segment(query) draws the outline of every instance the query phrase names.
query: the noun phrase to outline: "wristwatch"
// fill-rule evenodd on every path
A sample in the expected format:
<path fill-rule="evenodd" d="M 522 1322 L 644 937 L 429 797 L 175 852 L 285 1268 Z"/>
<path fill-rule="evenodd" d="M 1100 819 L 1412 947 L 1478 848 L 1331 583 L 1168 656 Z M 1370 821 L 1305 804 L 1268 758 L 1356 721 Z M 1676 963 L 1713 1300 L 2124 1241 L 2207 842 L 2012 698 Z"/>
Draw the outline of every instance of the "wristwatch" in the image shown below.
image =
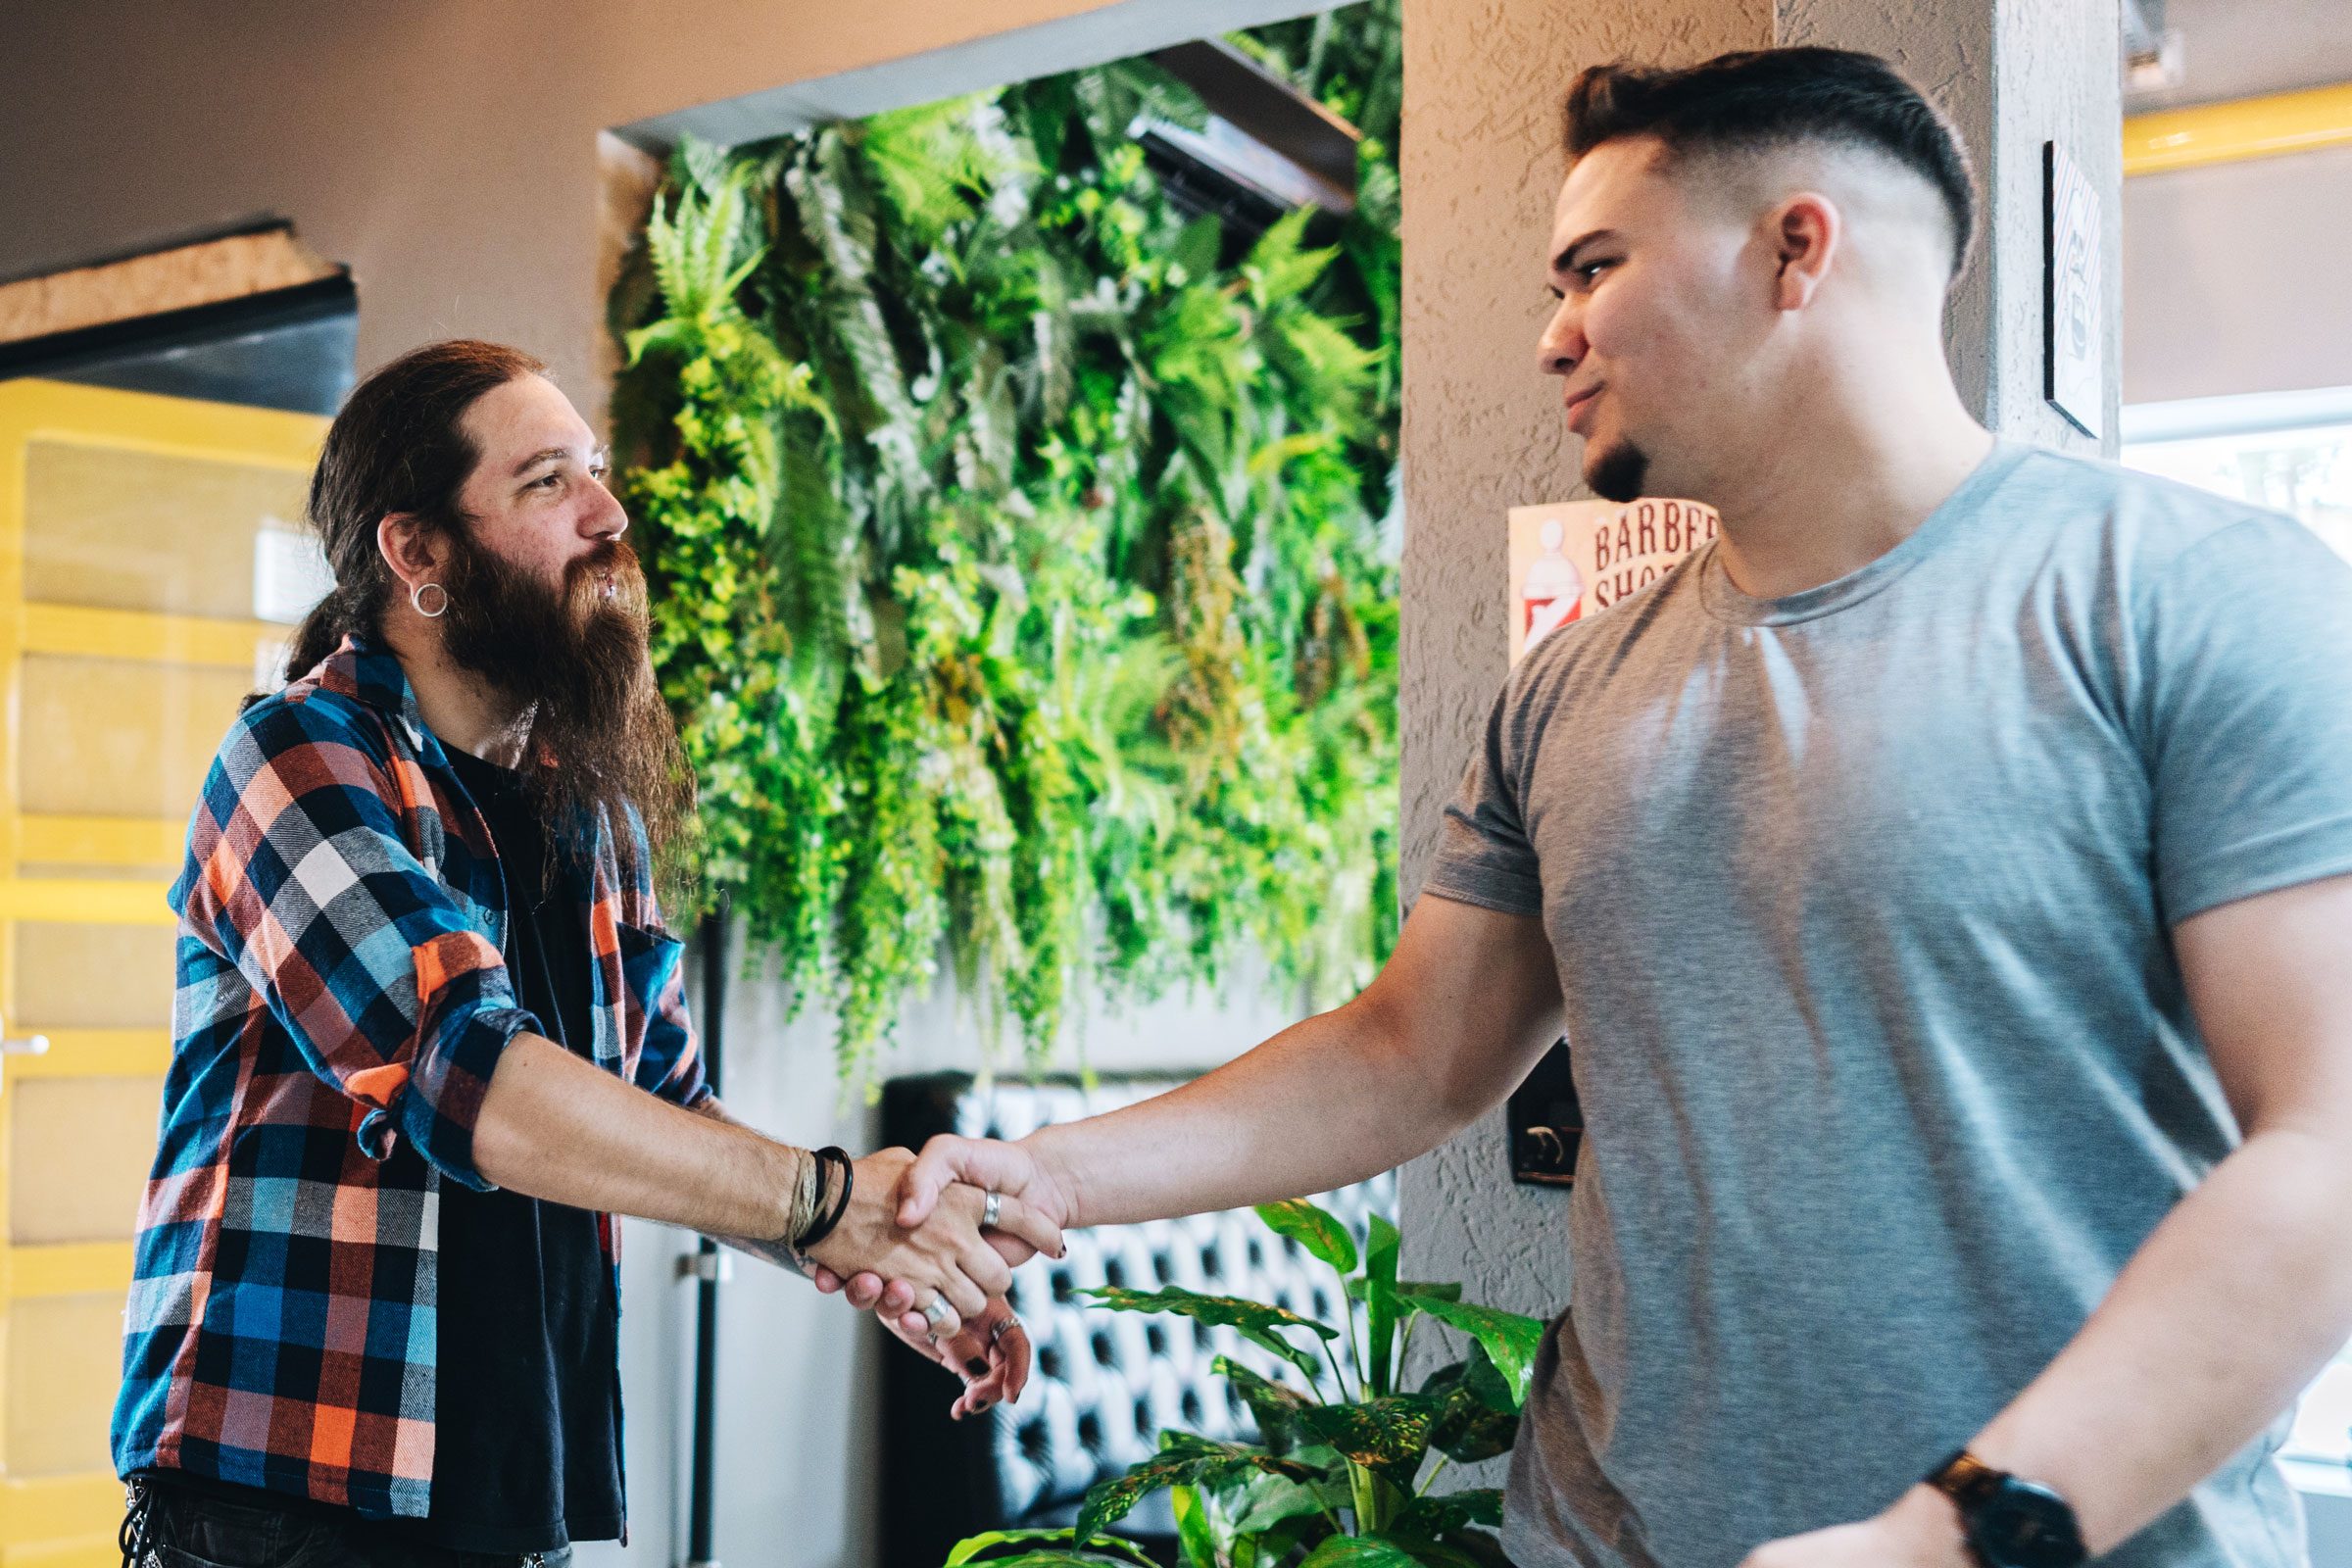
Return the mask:
<path fill-rule="evenodd" d="M 1983 1568 L 2076 1568 L 2088 1558 L 2072 1506 L 2054 1490 L 1985 1465 L 1963 1448 L 1927 1475 L 1925 1483 L 1947 1495 L 1957 1508 L 1971 1554 Z"/>

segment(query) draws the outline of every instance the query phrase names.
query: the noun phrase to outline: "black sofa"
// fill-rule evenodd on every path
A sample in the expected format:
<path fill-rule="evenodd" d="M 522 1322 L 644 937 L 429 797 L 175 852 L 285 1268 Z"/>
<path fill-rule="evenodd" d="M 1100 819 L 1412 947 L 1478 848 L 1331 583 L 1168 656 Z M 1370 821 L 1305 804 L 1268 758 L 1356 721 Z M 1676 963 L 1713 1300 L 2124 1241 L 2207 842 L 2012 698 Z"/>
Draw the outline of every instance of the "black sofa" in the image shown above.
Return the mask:
<path fill-rule="evenodd" d="M 892 1345 L 884 1362 L 882 1568 L 940 1568 L 956 1541 L 989 1529 L 1067 1526 L 1088 1487 L 1154 1453 L 1160 1429 L 1175 1427 L 1225 1440 L 1254 1437 L 1250 1414 L 1210 1369 L 1219 1353 L 1275 1376 L 1276 1359 L 1223 1328 L 1209 1329 L 1183 1318 L 1106 1311 L 1075 1292 L 1107 1284 L 1150 1291 L 1165 1285 L 1271 1301 L 1338 1325 L 1345 1311 L 1333 1273 L 1244 1209 L 1151 1223 L 1071 1232 L 1064 1259 L 1036 1258 L 1016 1271 L 1012 1299 L 1038 1348 L 1036 1369 L 1022 1400 L 958 1424 L 945 1414 L 958 1387 L 951 1374 Z M 983 1092 L 966 1073 L 894 1079 L 883 1088 L 883 1143 L 918 1149 L 935 1134 L 1017 1138 L 1041 1126 L 1097 1113 L 1174 1088 L 1182 1077 L 1106 1078 L 1088 1091 L 1074 1079 L 1000 1080 Z M 1395 1217 L 1396 1179 L 1388 1174 L 1317 1200 L 1361 1233 L 1369 1212 Z M 1175 1562 L 1174 1524 L 1164 1492 L 1146 1500 L 1117 1532 L 1137 1541 L 1160 1562 Z"/>

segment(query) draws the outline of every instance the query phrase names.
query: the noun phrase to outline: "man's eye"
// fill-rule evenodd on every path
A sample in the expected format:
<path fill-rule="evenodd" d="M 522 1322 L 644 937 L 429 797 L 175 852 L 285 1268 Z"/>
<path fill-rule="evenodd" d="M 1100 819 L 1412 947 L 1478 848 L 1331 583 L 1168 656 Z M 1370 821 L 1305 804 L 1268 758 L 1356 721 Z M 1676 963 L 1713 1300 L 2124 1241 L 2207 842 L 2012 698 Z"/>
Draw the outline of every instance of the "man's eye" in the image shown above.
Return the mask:
<path fill-rule="evenodd" d="M 1614 265 L 1614 261 L 1592 261 L 1578 267 L 1573 270 L 1589 285 L 1599 271 Z"/>
<path fill-rule="evenodd" d="M 557 487 L 561 482 L 561 474 L 557 472 L 551 472 L 534 482 L 540 486 L 550 488 Z"/>

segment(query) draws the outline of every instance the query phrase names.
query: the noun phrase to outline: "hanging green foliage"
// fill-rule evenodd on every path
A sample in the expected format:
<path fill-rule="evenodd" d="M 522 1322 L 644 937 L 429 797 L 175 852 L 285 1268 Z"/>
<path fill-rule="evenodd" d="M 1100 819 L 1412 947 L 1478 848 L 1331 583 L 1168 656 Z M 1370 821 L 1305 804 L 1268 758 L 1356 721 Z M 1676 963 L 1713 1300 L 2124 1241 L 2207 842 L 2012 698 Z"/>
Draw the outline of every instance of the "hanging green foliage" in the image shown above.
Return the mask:
<path fill-rule="evenodd" d="M 861 1080 L 905 1001 L 947 959 L 963 996 L 1015 1026 L 1034 1062 L 1054 1047 L 1078 987 L 1116 1000 L 1217 977 L 1244 953 L 1324 1004 L 1361 987 L 1394 940 L 1396 794 L 1396 3 L 1375 1 L 1234 40 L 1363 128 L 1358 212 L 1345 220 L 1295 213 L 1247 246 L 1166 199 L 1130 131 L 1141 115 L 1200 124 L 1201 106 L 1154 66 L 1133 61 L 847 123 L 746 150 L 683 149 L 613 306 L 629 354 L 614 409 L 630 463 L 622 477 L 657 602 L 653 656 L 702 787 L 706 890 L 729 893 L 755 944 L 780 954 L 796 994 L 834 1007 L 845 1075 Z"/>

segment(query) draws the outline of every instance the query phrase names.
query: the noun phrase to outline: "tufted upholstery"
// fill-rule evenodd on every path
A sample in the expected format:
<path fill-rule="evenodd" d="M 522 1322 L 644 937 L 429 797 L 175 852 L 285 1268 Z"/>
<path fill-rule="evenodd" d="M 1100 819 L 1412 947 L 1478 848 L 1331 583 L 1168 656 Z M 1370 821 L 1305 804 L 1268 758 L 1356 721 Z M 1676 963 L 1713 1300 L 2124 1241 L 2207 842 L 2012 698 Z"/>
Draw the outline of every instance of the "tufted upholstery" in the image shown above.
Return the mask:
<path fill-rule="evenodd" d="M 1020 1403 L 957 1425 L 944 1416 L 956 1385 L 946 1372 L 902 1352 L 885 1358 L 883 1568 L 939 1568 L 955 1540 L 986 1529 L 1068 1524 L 1087 1487 L 1156 1452 L 1158 1431 L 1176 1426 L 1222 1440 L 1255 1436 L 1249 1412 L 1210 1369 L 1220 1353 L 1274 1377 L 1298 1374 L 1226 1328 L 1210 1329 L 1182 1318 L 1104 1311 L 1074 1293 L 1107 1284 L 1148 1291 L 1172 1284 L 1201 1293 L 1249 1296 L 1340 1325 L 1345 1311 L 1336 1276 L 1244 1210 L 1069 1233 L 1065 1259 L 1035 1259 L 1016 1271 L 1011 1298 L 1038 1349 L 1036 1370 Z M 894 1079 L 883 1092 L 883 1142 L 916 1147 L 938 1132 L 1015 1139 L 1046 1124 L 1079 1119 L 1163 1092 L 1185 1080 L 1175 1077 L 1105 1080 L 1089 1092 L 1072 1081 L 1000 1082 L 984 1095 L 966 1074 Z M 1392 1173 L 1318 1200 L 1361 1233 L 1369 1211 L 1394 1216 L 1396 1181 Z M 1129 1531 L 1165 1558 L 1172 1549 L 1173 1525 L 1162 1494 L 1131 1514 Z"/>

